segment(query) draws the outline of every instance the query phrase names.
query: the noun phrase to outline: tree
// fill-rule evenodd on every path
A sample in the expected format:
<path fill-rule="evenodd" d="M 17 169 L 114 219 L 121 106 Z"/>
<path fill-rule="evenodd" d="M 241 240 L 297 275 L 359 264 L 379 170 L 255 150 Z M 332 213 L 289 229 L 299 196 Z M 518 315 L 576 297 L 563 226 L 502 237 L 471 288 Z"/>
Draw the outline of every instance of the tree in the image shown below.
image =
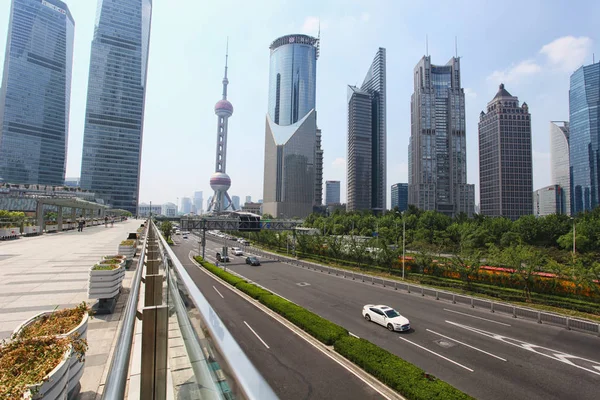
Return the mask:
<path fill-rule="evenodd" d="M 459 274 L 461 280 L 467 284 L 470 288 L 472 281 L 476 279 L 480 271 L 482 255 L 480 251 L 467 248 L 463 249 L 452 257 L 450 261 L 451 268 Z"/>
<path fill-rule="evenodd" d="M 541 251 L 529 245 L 518 244 L 501 249 L 495 246 L 490 249 L 490 259 L 499 265 L 512 269 L 513 276 L 517 278 L 521 285 L 527 301 L 531 301 L 531 292 L 534 282 L 535 272 L 540 270 L 545 263 L 545 257 Z"/>
<path fill-rule="evenodd" d="M 165 240 L 169 240 L 169 237 L 170 239 L 173 228 L 173 226 L 171 222 L 169 221 L 163 221 L 160 226 L 160 229 L 163 234 L 163 235 L 165 238 Z"/>

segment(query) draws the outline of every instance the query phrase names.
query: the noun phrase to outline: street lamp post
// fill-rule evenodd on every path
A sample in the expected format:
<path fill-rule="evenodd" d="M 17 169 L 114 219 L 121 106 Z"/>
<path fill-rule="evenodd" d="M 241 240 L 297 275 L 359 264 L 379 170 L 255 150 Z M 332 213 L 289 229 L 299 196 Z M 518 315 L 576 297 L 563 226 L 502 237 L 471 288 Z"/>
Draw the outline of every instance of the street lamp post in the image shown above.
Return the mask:
<path fill-rule="evenodd" d="M 405 223 L 404 212 L 402 212 L 403 228 L 403 259 L 402 266 L 403 264 L 402 273 L 402 278 L 404 281 L 405 277 Z"/>
<path fill-rule="evenodd" d="M 572 251 L 573 259 L 575 259 L 576 249 L 576 226 L 575 219 L 573 216 L 573 249 Z"/>

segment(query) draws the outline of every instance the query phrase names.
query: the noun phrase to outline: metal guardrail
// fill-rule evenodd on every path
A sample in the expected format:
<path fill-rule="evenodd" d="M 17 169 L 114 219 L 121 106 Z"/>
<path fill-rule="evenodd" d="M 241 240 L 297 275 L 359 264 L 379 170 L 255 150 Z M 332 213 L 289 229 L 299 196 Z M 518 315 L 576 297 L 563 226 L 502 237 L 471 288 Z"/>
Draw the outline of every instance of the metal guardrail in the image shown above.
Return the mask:
<path fill-rule="evenodd" d="M 130 294 L 124 310 L 124 314 L 123 323 L 119 332 L 114 353 L 112 359 L 105 385 L 105 389 L 102 400 L 122 400 L 124 396 L 130 362 L 135 320 L 137 308 L 141 280 L 146 250 L 146 245 L 148 238 L 149 224 L 146 220 L 146 230 L 144 240 L 135 273 L 132 282 Z"/>
<path fill-rule="evenodd" d="M 379 285 L 385 287 L 393 287 L 395 291 L 399 289 L 420 294 L 424 296 L 434 297 L 438 300 L 443 300 L 461 304 L 469 305 L 473 308 L 483 308 L 495 312 L 510 314 L 515 318 L 535 320 L 539 323 L 545 323 L 564 327 L 569 330 L 573 329 L 584 332 L 596 334 L 600 337 L 600 324 L 592 321 L 573 318 L 565 315 L 541 311 L 500 302 L 496 302 L 476 297 L 460 295 L 454 293 L 399 281 L 382 278 L 337 268 L 325 266 L 317 263 L 308 262 L 285 256 L 264 251 L 253 246 L 244 246 L 251 252 L 265 258 L 299 267 L 336 275 L 346 278 Z M 212 235 L 211 239 L 228 245 L 233 242 Z"/>
<path fill-rule="evenodd" d="M 274 400 L 278 398 L 269 385 L 250 361 L 199 289 L 185 268 L 160 233 L 158 233 L 159 242 L 167 260 L 167 281 L 169 285 L 169 305 L 173 307 L 191 366 L 195 382 L 200 390 L 189 397 L 183 395 L 177 398 L 210 399 L 230 399 L 236 397 L 252 400 Z M 215 369 L 220 369 L 223 373 L 216 373 Z M 223 386 L 227 386 L 228 391 L 223 391 Z"/>

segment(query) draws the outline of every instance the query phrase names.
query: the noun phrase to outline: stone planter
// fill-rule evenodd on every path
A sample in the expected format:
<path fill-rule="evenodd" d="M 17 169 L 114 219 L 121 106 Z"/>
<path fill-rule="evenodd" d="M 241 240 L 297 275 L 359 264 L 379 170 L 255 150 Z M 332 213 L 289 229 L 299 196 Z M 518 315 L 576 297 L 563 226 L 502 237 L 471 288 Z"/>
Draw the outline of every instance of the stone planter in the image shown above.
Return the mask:
<path fill-rule="evenodd" d="M 24 398 L 35 400 L 41 399 L 46 400 L 62 400 L 67 398 L 68 390 L 70 358 L 73 352 L 72 348 L 70 345 L 68 351 L 66 351 L 62 361 L 45 377 L 41 383 L 29 386 L 29 390 L 25 393 Z"/>
<path fill-rule="evenodd" d="M 122 262 L 117 269 L 109 270 L 93 270 L 93 267 L 90 268 L 88 290 L 88 297 L 91 299 L 109 299 L 115 297 L 120 291 L 125 273 L 125 269 Z"/>
<path fill-rule="evenodd" d="M 5 228 L 0 228 L 0 238 L 5 239 L 13 238 L 18 236 L 20 233 L 20 229 L 17 227 L 7 227 Z"/>
<path fill-rule="evenodd" d="M 118 254 L 126 256 L 128 260 L 133 258 L 135 254 L 136 247 L 134 244 L 133 246 L 119 245 L 117 251 Z"/>
<path fill-rule="evenodd" d="M 46 224 L 46 232 L 56 232 L 58 228 L 58 225 L 56 224 Z"/>
<path fill-rule="evenodd" d="M 71 393 L 77 385 L 84 371 L 85 358 L 83 361 L 79 361 L 76 355 L 71 353 L 69 356 L 69 364 L 67 389 L 67 393 Z M 61 335 L 55 335 L 58 337 L 69 337 L 73 335 L 77 335 L 76 337 L 80 339 L 86 339 L 88 326 L 89 316 L 86 312 L 80 324 L 70 331 Z M 21 324 L 14 330 L 13 335 L 17 335 L 21 330 L 33 323 L 40 317 L 54 313 L 51 311 L 46 311 L 38 314 Z"/>
<path fill-rule="evenodd" d="M 40 227 L 38 226 L 25 226 L 24 229 L 24 234 L 28 235 L 32 235 L 40 233 Z"/>

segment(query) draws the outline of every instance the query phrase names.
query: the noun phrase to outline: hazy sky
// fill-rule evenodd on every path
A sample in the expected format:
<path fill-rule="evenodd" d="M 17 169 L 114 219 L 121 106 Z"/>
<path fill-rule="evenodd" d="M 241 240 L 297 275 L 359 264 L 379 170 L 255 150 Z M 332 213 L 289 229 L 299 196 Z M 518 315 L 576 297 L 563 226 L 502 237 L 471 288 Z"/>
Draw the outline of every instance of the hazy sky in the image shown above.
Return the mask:
<path fill-rule="evenodd" d="M 410 135 L 410 98 L 413 91 L 413 68 L 425 52 L 425 35 L 429 37 L 429 52 L 434 64 L 444 64 L 455 54 L 454 37 L 458 36 L 458 53 L 461 58 L 462 80 L 466 95 L 468 181 L 479 187 L 477 125 L 480 113 L 495 94 L 500 82 L 504 82 L 508 91 L 528 103 L 532 118 L 534 174 L 534 189 L 551 184 L 549 168 L 549 120 L 568 120 L 569 75 L 579 66 L 591 63 L 594 50 L 600 58 L 597 29 L 600 1 L 483 1 L 325 0 L 288 1 L 270 0 L 246 1 L 154 0 L 143 144 L 140 201 L 171 202 L 202 189 L 206 200 L 210 194 L 209 178 L 214 170 L 217 122 L 213 107 L 221 95 L 226 37 L 229 36 L 229 99 L 235 108 L 229 124 L 227 173 L 233 178 L 229 195 L 251 196 L 254 201 L 262 197 L 264 143 L 270 43 L 279 36 L 292 33 L 317 34 L 319 18 L 321 27 L 321 55 L 317 64 L 317 101 L 318 123 L 323 132 L 324 180 L 342 180 L 342 202 L 345 198 L 346 120 L 347 116 L 346 85 L 361 83 L 379 46 L 387 48 L 387 70 L 388 208 L 391 184 L 407 181 L 408 139 Z M 66 0 L 76 22 L 67 177 L 80 176 L 80 171 L 90 50 L 97 0 Z M 11 0 L 0 0 L 0 56 L 3 61 Z"/>

